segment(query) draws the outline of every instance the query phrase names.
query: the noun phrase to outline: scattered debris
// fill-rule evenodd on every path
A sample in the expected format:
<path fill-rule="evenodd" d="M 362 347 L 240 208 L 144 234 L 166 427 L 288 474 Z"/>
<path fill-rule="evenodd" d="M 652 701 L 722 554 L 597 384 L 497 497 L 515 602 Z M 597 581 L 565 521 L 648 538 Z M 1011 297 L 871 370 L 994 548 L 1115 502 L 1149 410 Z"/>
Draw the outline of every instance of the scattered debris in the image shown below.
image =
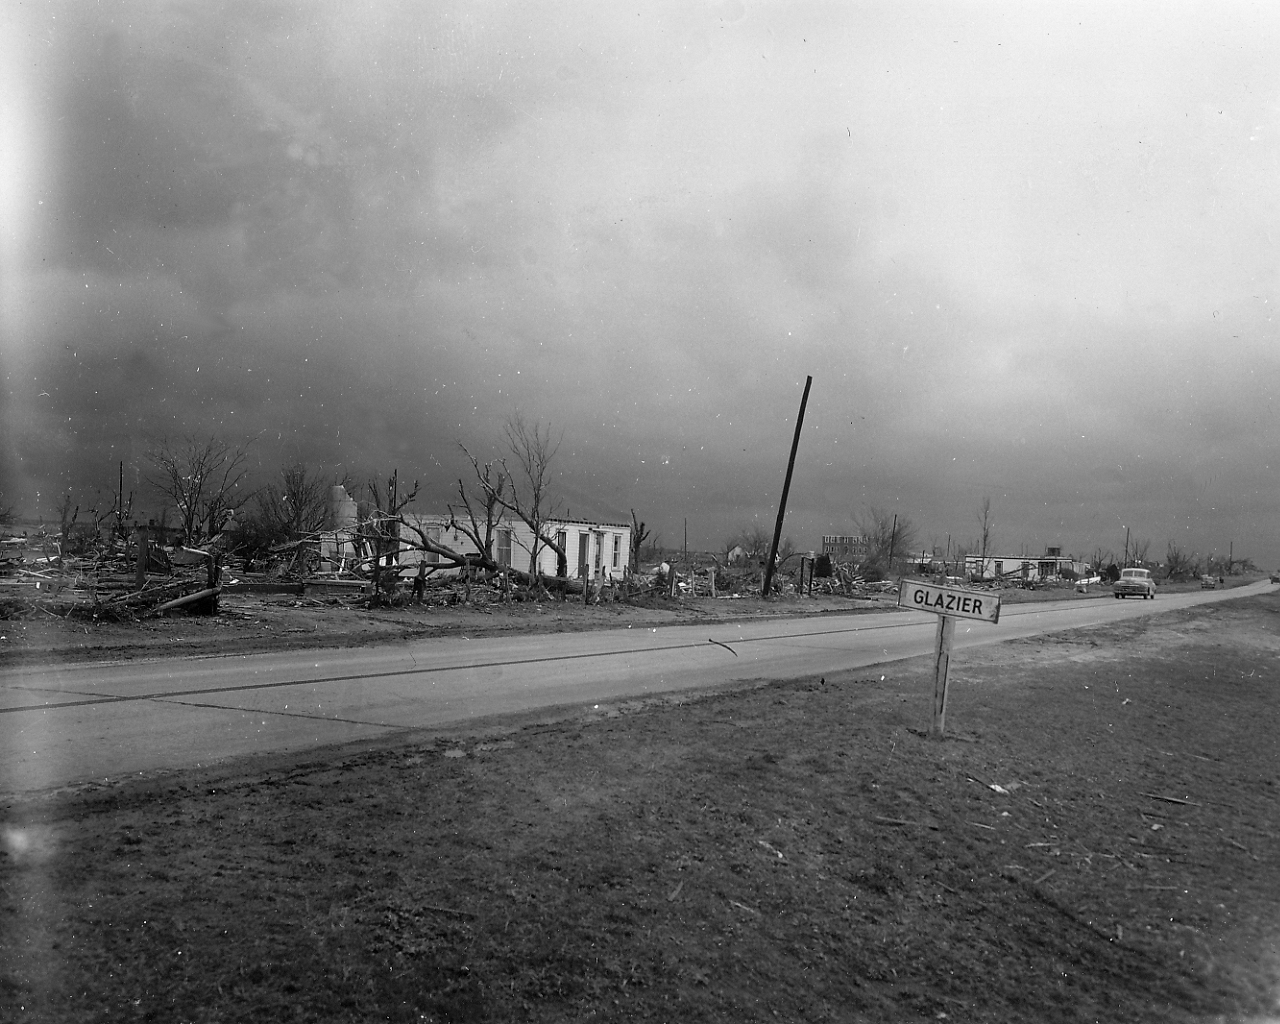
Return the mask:
<path fill-rule="evenodd" d="M 1141 795 L 1148 798 L 1180 805 L 1193 806 L 1199 807 L 1201 804 L 1185 799 L 1167 796 L 1151 793 L 1142 793 Z"/>

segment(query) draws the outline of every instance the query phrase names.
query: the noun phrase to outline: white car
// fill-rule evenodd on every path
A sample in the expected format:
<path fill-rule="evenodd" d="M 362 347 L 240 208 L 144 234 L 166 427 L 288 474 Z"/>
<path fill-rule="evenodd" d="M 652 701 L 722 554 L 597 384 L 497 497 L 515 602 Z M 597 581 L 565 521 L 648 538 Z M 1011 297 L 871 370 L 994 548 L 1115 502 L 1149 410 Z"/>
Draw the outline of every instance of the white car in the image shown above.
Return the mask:
<path fill-rule="evenodd" d="M 1152 578 L 1149 570 L 1142 568 L 1126 568 L 1121 571 L 1120 578 L 1113 585 L 1113 596 L 1118 599 L 1129 596 L 1140 596 L 1144 599 L 1154 599 L 1156 592 L 1156 584 Z"/>

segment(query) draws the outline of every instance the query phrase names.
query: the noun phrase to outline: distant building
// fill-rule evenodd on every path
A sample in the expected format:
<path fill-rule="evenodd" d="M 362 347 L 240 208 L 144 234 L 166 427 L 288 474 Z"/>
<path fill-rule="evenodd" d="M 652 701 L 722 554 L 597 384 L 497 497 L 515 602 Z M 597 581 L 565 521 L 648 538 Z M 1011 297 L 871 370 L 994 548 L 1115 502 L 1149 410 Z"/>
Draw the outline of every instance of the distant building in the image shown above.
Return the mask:
<path fill-rule="evenodd" d="M 1026 582 L 1036 582 L 1061 578 L 1065 575 L 1079 575 L 1078 564 L 1071 557 L 1062 555 L 1060 547 L 1047 548 L 1044 556 L 1037 557 L 1002 555 L 987 555 L 985 559 L 980 555 L 968 555 L 965 559 L 965 573 L 968 578 L 991 579 L 1016 579 Z"/>
<path fill-rule="evenodd" d="M 830 558 L 832 562 L 857 563 L 865 561 L 870 554 L 869 545 L 865 537 L 858 536 L 831 535 L 822 537 L 822 553 Z"/>

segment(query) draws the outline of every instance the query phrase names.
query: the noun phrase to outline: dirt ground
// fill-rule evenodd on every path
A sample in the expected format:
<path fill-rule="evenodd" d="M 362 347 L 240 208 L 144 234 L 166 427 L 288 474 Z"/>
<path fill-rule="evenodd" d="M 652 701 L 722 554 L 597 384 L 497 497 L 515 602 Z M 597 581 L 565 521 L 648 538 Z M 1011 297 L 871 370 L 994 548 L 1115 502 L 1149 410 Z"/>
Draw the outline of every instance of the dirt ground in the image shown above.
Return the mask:
<path fill-rule="evenodd" d="M 927 738 L 932 691 L 927 658 L 822 678 L 597 707 L 511 722 L 489 731 L 419 734 L 376 747 L 336 749 L 96 788 L 0 806 L 0 1019 L 20 1021 L 749 1021 L 1217 1022 L 1280 1019 L 1280 597 L 1270 595 L 962 653 L 953 664 L 948 740 Z"/>

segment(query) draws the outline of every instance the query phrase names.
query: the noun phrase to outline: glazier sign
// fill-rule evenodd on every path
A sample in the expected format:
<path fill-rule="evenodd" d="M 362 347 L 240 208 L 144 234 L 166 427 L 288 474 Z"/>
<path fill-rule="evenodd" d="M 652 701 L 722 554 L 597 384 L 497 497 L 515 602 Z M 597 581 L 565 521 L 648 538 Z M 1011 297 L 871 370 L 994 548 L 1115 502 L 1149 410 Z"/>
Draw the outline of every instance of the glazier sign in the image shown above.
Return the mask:
<path fill-rule="evenodd" d="M 989 591 L 974 591 L 911 580 L 903 580 L 900 586 L 897 604 L 900 607 L 932 612 L 941 615 L 986 621 L 994 624 L 998 622 L 1000 609 L 1000 597 Z"/>

